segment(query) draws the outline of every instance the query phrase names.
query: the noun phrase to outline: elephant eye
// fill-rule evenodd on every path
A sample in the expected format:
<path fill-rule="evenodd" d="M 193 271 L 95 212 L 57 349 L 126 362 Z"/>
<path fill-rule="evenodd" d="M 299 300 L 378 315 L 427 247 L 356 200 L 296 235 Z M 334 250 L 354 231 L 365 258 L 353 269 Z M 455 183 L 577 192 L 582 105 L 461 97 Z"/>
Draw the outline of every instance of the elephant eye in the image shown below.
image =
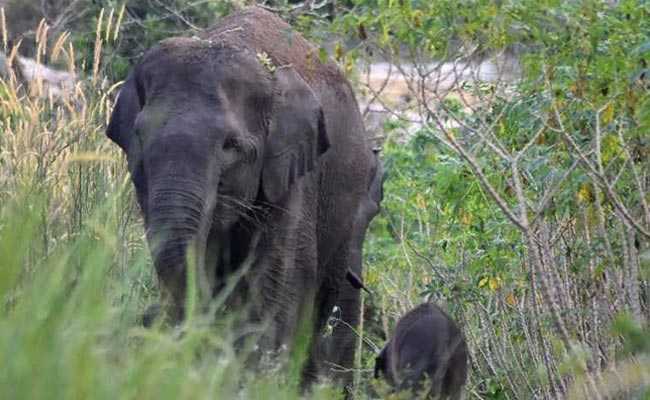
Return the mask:
<path fill-rule="evenodd" d="M 226 139 L 223 145 L 223 149 L 225 150 L 229 150 L 240 151 L 241 149 L 241 143 L 236 139 L 231 137 Z"/>
<path fill-rule="evenodd" d="M 229 154 L 233 161 L 248 163 L 252 163 L 256 161 L 257 157 L 257 149 L 253 141 L 249 140 L 248 138 L 232 137 L 228 137 L 223 144 L 223 150 L 225 154 Z"/>

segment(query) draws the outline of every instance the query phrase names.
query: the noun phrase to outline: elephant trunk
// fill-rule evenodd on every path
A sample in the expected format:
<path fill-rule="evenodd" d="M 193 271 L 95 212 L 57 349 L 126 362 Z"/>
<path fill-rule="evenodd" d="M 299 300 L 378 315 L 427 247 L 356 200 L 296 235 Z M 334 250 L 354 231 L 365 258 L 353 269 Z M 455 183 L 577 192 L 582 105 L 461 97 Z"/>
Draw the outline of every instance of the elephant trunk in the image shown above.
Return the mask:
<path fill-rule="evenodd" d="M 199 306 L 205 306 L 209 300 L 214 282 L 213 272 L 206 269 L 205 260 L 206 243 L 212 220 L 211 216 L 214 209 L 214 198 L 206 194 L 206 188 L 210 186 L 205 180 L 170 178 L 153 180 L 149 194 L 148 238 L 150 242 L 154 263 L 162 288 L 163 299 L 172 318 L 179 319 L 184 318 L 184 306 L 187 294 L 188 279 L 193 277 L 198 294 Z"/>

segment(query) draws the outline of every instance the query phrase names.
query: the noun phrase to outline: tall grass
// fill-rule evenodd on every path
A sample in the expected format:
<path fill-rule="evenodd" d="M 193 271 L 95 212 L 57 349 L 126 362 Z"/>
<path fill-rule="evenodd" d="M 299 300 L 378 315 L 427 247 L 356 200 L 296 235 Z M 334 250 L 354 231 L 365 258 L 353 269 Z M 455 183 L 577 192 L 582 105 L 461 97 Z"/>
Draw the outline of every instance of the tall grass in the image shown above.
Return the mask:
<path fill-rule="evenodd" d="M 232 341 L 226 331 L 215 330 L 215 324 L 196 320 L 178 330 L 141 329 L 136 318 L 140 293 L 130 297 L 131 288 L 128 280 L 114 274 L 113 256 L 116 251 L 116 231 L 110 228 L 115 201 L 108 201 L 87 219 L 74 238 L 56 246 L 48 256 L 34 261 L 29 251 L 33 239 L 41 224 L 41 216 L 35 210 L 42 206 L 42 196 L 24 193 L 4 206 L 0 218 L 2 233 L 0 244 L 1 252 L 0 295 L 4 302 L 0 317 L 0 358 L 4 361 L 0 378 L 0 395 L 4 398 L 64 398 L 123 399 L 276 398 L 299 398 L 295 384 L 286 383 L 282 371 L 274 370 L 267 376 L 258 377 L 246 371 L 245 365 L 233 350 Z M 327 388 L 318 388 L 315 397 L 332 397 Z"/>

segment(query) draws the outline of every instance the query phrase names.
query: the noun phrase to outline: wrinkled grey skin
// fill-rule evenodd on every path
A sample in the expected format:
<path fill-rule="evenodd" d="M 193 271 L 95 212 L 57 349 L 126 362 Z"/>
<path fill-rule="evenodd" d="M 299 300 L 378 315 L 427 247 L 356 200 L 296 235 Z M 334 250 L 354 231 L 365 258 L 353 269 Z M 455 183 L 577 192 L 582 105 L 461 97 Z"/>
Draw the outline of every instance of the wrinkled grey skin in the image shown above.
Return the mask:
<path fill-rule="evenodd" d="M 246 310 L 248 321 L 265 326 L 259 344 L 266 349 L 291 344 L 300 325 L 306 323 L 317 339 L 334 304 L 343 308 L 345 322 L 356 327 L 359 315 L 359 291 L 345 279 L 348 269 L 361 276 L 362 241 L 367 227 L 379 208 L 383 172 L 364 130 L 358 106 L 348 82 L 333 64 L 320 64 L 317 51 L 280 19 L 257 7 L 229 16 L 198 38 L 169 38 L 147 52 L 123 85 L 106 134 L 124 150 L 141 209 L 162 295 L 161 308 L 171 321 L 183 319 L 188 255 L 194 262 L 200 302 L 203 307 L 221 293 L 229 279 L 238 272 L 243 276 L 226 302 L 227 310 Z M 351 330 L 342 325 L 335 333 L 337 353 L 323 356 L 350 368 L 355 345 Z M 312 380 L 323 365 L 316 339 L 304 373 L 306 382 Z M 155 311 L 144 317 L 151 320 Z"/>
<path fill-rule="evenodd" d="M 330 335 L 321 337 L 320 341 L 315 344 L 319 346 L 317 358 L 325 360 L 333 365 L 344 366 L 353 366 L 357 337 L 349 327 L 355 328 L 359 325 L 360 309 L 361 305 L 359 289 L 363 289 L 370 293 L 361 280 L 362 272 L 362 246 L 367 228 L 373 218 L 379 211 L 380 204 L 383 198 L 383 189 L 384 173 L 376 152 L 374 156 L 376 168 L 368 187 L 368 195 L 364 197 L 357 211 L 349 245 L 347 252 L 337 255 L 333 262 L 346 263 L 349 267 L 346 273 L 347 284 L 341 285 L 336 303 L 337 309 L 336 315 L 332 315 L 334 328 Z M 350 373 L 341 372 L 337 374 L 331 374 L 347 383 L 351 382 L 352 377 Z"/>
<path fill-rule="evenodd" d="M 386 344 L 376 359 L 375 370 L 375 378 L 382 376 L 399 391 L 409 390 L 413 393 L 426 393 L 427 398 L 438 399 L 461 399 L 462 389 L 467 379 L 468 355 L 467 346 L 461 331 L 451 318 L 434 304 L 425 303 L 408 312 L 398 322 L 394 334 Z M 427 386 L 423 386 L 426 381 Z"/>

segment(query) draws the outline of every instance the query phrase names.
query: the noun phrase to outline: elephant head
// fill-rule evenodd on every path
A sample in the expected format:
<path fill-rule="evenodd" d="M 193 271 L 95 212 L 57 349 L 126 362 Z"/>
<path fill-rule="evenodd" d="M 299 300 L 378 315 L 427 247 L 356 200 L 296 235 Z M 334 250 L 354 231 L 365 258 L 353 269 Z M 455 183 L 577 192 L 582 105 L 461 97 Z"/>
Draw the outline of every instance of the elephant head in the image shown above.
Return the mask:
<path fill-rule="evenodd" d="M 255 52 L 230 45 L 192 38 L 174 38 L 162 42 L 146 54 L 122 86 L 106 134 L 126 153 L 128 166 L 142 212 L 154 264 L 162 287 L 163 299 L 172 318 L 182 318 L 189 256 L 197 268 L 197 285 L 203 300 L 214 295 L 217 277 L 247 251 L 235 248 L 250 245 L 244 238 L 235 244 L 209 240 L 208 237 L 231 238 L 240 225 L 259 216 L 250 215 L 266 208 L 281 208 L 292 186 L 302 176 L 316 168 L 318 159 L 329 147 L 321 105 L 309 86 L 291 66 L 274 66 L 261 61 Z M 217 249 L 209 249 L 208 243 L 218 242 Z"/>

